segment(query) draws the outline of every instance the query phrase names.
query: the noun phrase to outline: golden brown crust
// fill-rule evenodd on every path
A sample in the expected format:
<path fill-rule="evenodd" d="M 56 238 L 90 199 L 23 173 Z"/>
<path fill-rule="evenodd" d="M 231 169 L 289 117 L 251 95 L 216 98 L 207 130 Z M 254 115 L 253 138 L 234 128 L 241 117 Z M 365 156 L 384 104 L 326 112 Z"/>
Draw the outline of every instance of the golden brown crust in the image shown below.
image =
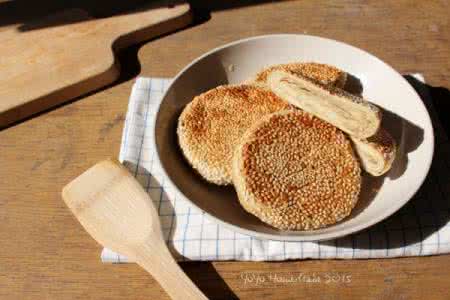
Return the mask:
<path fill-rule="evenodd" d="M 319 228 L 333 224 L 348 216 L 358 199 L 361 183 L 360 167 L 357 159 L 354 155 L 350 142 L 343 132 L 328 123 L 300 110 L 293 110 L 274 113 L 265 117 L 246 132 L 235 152 L 233 159 L 233 182 L 238 193 L 239 201 L 246 210 L 272 226 L 285 230 L 309 230 Z"/>
<path fill-rule="evenodd" d="M 288 108 L 289 104 L 283 101 L 271 92 L 251 85 L 238 85 L 234 86 L 219 86 L 196 97 L 184 109 L 179 119 L 177 131 L 180 146 L 185 157 L 195 170 L 208 181 L 220 185 L 231 184 L 231 164 L 234 148 L 245 131 L 255 122 L 267 114 Z"/>
<path fill-rule="evenodd" d="M 280 70 L 291 72 L 295 74 L 299 74 L 313 79 L 323 84 L 328 85 L 336 86 L 342 88 L 345 84 L 347 76 L 346 72 L 342 71 L 335 67 L 329 65 L 309 62 L 303 63 L 295 63 L 283 64 L 271 66 L 267 68 L 256 74 L 255 78 L 252 81 L 257 84 L 265 85 L 267 80 L 267 76 L 273 71 Z"/>

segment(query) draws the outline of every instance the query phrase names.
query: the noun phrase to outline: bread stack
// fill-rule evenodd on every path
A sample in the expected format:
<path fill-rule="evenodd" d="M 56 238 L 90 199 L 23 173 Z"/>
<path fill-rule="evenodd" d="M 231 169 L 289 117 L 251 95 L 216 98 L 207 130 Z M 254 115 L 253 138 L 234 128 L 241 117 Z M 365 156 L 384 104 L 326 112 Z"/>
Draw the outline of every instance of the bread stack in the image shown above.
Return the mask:
<path fill-rule="evenodd" d="M 206 180 L 214 184 L 223 185 L 234 184 L 242 207 L 271 226 L 284 230 L 311 230 L 331 225 L 348 216 L 358 200 L 361 184 L 360 166 L 370 174 L 380 176 L 389 170 L 395 156 L 395 144 L 391 136 L 381 127 L 381 110 L 363 98 L 348 93 L 343 90 L 347 77 L 346 73 L 332 66 L 314 63 L 294 63 L 269 67 L 260 72 L 253 78 L 240 85 L 219 86 L 196 97 L 186 106 L 179 119 L 177 131 L 180 146 L 187 161 Z"/>
<path fill-rule="evenodd" d="M 382 114 L 380 109 L 361 97 L 349 93 L 343 90 L 342 86 L 330 85 L 290 70 L 276 70 L 267 75 L 266 84 L 277 95 L 295 106 L 304 110 L 332 124 L 348 134 L 354 144 L 364 170 L 375 176 L 380 176 L 386 173 L 392 165 L 396 149 L 395 142 L 389 133 L 381 127 Z"/>

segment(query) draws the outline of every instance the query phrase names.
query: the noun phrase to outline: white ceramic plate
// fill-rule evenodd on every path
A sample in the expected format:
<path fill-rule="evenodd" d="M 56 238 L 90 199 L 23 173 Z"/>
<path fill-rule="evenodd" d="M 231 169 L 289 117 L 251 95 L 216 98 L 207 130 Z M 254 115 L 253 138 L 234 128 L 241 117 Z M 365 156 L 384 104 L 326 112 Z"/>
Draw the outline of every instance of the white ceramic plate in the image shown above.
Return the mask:
<path fill-rule="evenodd" d="M 418 95 L 403 77 L 388 65 L 374 56 L 362 50 L 341 42 L 314 36 L 284 34 L 255 37 L 234 42 L 212 50 L 193 61 L 177 75 L 162 100 L 155 122 L 155 146 L 157 150 L 157 158 L 161 164 L 168 178 L 181 193 L 182 197 L 193 205 L 205 211 L 209 218 L 237 232 L 261 238 L 290 241 L 307 241 L 332 239 L 362 230 L 384 219 L 394 213 L 410 199 L 422 184 L 430 168 L 434 146 L 433 130 L 427 110 Z M 334 226 L 312 231 L 280 231 L 265 224 L 243 210 L 238 203 L 233 187 L 224 188 L 208 184 L 192 171 L 183 158 L 177 144 L 175 130 L 178 117 L 182 109 L 194 96 L 221 84 L 241 82 L 268 65 L 300 61 L 310 61 L 331 64 L 347 72 L 359 80 L 363 88 L 363 96 L 385 110 L 383 124 L 393 135 L 399 146 L 398 155 L 390 172 L 385 176 L 378 178 L 364 176 L 360 200 L 350 216 Z"/>

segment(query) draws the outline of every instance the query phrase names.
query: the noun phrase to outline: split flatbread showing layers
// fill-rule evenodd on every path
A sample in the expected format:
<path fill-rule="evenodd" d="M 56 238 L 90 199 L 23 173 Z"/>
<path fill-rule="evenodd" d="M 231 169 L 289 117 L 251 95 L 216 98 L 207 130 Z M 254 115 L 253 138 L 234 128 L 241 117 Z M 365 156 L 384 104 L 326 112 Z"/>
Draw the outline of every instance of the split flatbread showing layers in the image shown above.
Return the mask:
<path fill-rule="evenodd" d="M 192 102 L 187 105 L 179 118 L 177 132 L 180 147 L 186 159 L 191 165 L 203 178 L 212 183 L 223 185 L 231 184 L 231 163 L 234 150 L 239 140 L 247 129 L 254 123 L 266 115 L 281 110 L 287 109 L 291 106 L 268 90 L 249 85 L 236 85 L 234 86 L 220 86 L 195 97 Z"/>
<path fill-rule="evenodd" d="M 380 128 L 375 135 L 367 139 L 359 139 L 351 137 L 354 143 L 356 151 L 360 159 L 363 169 L 370 174 L 374 176 L 380 176 L 386 173 L 391 167 L 395 157 L 396 151 L 396 146 L 395 142 L 389 133 L 385 129 Z M 271 66 L 256 74 L 256 75 L 251 81 L 261 86 L 267 86 L 267 78 L 270 73 L 274 71 L 285 71 L 304 76 L 317 81 L 321 84 L 328 86 L 334 86 L 338 88 L 344 88 L 347 78 L 347 73 L 333 66 L 313 62 L 303 63 L 295 63 L 283 64 Z"/>
<path fill-rule="evenodd" d="M 330 85 L 338 87 L 343 88 L 346 82 L 347 78 L 347 73 L 335 67 L 325 64 L 309 62 L 296 62 L 298 63 L 293 63 L 274 65 L 262 70 L 261 72 L 257 73 L 255 77 L 248 81 L 258 85 L 267 86 L 267 78 L 270 73 L 277 70 L 286 71 L 302 75 L 306 77 L 311 78 L 325 85 Z"/>
<path fill-rule="evenodd" d="M 374 176 L 380 176 L 388 172 L 391 168 L 396 155 L 396 143 L 392 136 L 384 129 L 380 127 L 380 130 L 373 136 L 365 140 L 361 140 L 351 137 L 355 147 L 355 150 L 359 157 L 363 169 L 368 173 Z"/>
<path fill-rule="evenodd" d="M 361 174 L 359 162 L 354 154 L 351 143 L 343 132 L 326 122 L 300 110 L 287 110 L 268 115 L 253 125 L 244 135 L 233 156 L 233 181 L 241 204 L 247 211 L 273 227 L 285 230 L 312 230 L 333 224 L 348 216 L 357 202 L 361 186 Z"/>
<path fill-rule="evenodd" d="M 352 136 L 359 139 L 364 139 L 374 135 L 380 127 L 382 116 L 381 109 L 362 98 L 351 94 L 335 87 L 325 85 L 316 80 L 304 76 L 300 74 L 287 71 L 276 70 L 271 72 L 267 76 L 267 83 L 270 89 L 281 98 L 287 101 L 293 105 L 326 121 Z"/>

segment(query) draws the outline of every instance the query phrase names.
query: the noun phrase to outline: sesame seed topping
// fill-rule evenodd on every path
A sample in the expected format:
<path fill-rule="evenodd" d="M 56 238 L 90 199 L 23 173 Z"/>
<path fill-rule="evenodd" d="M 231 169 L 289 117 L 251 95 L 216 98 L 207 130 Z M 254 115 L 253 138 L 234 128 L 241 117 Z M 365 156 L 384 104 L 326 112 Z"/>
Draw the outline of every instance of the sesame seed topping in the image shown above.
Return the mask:
<path fill-rule="evenodd" d="M 272 71 L 281 70 L 304 76 L 315 80 L 325 85 L 335 85 L 340 87 L 344 86 L 346 80 L 347 74 L 339 69 L 329 65 L 317 63 L 296 63 L 282 64 L 269 67 L 265 69 L 257 74 L 254 81 L 257 83 L 265 84 L 268 76 Z"/>
<path fill-rule="evenodd" d="M 353 152 L 350 142 L 343 132 L 328 123 L 300 110 L 289 110 L 275 113 L 265 117 L 246 132 L 233 158 L 233 178 L 241 203 L 248 211 L 274 227 L 285 230 L 311 230 L 333 224 L 348 216 L 358 199 L 361 185 L 360 166 Z"/>
<path fill-rule="evenodd" d="M 189 162 L 198 173 L 207 180 L 213 183 L 224 185 L 231 183 L 231 163 L 234 150 L 244 132 L 254 123 L 266 115 L 290 107 L 288 103 L 282 100 L 270 91 L 250 85 L 236 85 L 234 86 L 220 86 L 195 97 L 192 102 L 187 105 L 180 116 L 177 130 L 179 142 L 184 155 Z"/>

